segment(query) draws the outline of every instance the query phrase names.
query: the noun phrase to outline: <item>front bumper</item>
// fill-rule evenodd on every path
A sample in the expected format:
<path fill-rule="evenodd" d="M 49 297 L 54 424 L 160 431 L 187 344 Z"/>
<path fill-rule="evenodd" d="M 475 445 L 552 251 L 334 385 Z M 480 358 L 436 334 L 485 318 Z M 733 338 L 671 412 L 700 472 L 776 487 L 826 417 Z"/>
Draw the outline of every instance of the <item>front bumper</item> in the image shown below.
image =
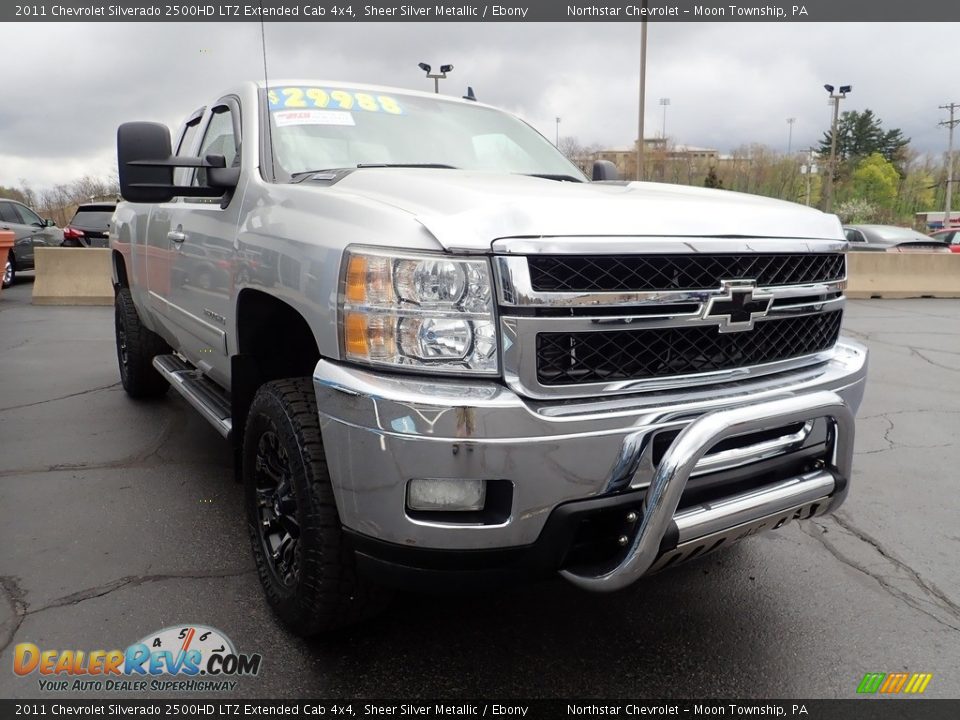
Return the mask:
<path fill-rule="evenodd" d="M 497 382 L 481 380 L 471 382 L 383 375 L 322 360 L 315 369 L 314 380 L 326 453 L 341 521 L 353 536 L 389 547 L 446 551 L 495 551 L 535 546 L 558 508 L 612 502 L 619 507 L 636 507 L 635 523 L 612 570 L 564 570 L 573 582 L 596 589 L 615 589 L 691 550 L 690 544 L 709 537 L 713 548 L 736 532 L 746 534 L 779 523 L 781 517 L 818 514 L 837 507 L 845 493 L 853 441 L 852 416 L 862 402 L 868 357 L 864 347 L 843 339 L 827 362 L 800 370 L 737 383 L 584 401 L 528 401 Z M 735 477 L 800 447 L 787 440 L 763 438 L 745 448 L 703 456 L 721 441 L 748 433 L 758 433 L 799 423 L 808 430 L 819 422 L 823 434 L 820 458 L 761 488 L 749 488 L 729 497 L 678 507 L 690 478 L 711 468 Z M 427 515 L 406 510 L 406 485 L 411 478 L 481 478 L 506 488 L 506 512 L 487 515 Z M 657 455 L 658 439 L 668 438 L 669 446 Z"/>

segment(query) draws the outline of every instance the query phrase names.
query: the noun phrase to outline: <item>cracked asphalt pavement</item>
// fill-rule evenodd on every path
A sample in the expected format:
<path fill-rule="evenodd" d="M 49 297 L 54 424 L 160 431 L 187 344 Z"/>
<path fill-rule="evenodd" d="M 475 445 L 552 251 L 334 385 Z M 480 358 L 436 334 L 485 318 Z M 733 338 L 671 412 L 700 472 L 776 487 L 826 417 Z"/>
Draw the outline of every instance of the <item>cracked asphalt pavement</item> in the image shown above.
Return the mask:
<path fill-rule="evenodd" d="M 588 595 L 558 581 L 493 593 L 443 596 L 402 595 L 382 618 L 351 634 L 307 642 L 289 634 L 271 617 L 255 576 L 228 444 L 174 393 L 155 403 L 128 400 L 117 382 L 111 308 L 31 306 L 29 277 L 0 296 L 0 697 L 40 697 L 36 677 L 20 678 L 11 673 L 14 644 L 31 641 L 42 648 L 121 649 L 154 630 L 183 623 L 203 623 L 223 630 L 242 652 L 263 653 L 260 676 L 240 681 L 234 696 L 255 697 L 676 697 L 851 697 L 864 672 L 933 672 L 928 697 L 960 697 L 960 532 L 957 470 L 960 466 L 960 300 L 851 301 L 845 331 L 872 348 L 870 378 L 857 429 L 855 475 L 849 499 L 838 514 L 746 540 L 732 549 L 651 578 L 613 596 Z"/>

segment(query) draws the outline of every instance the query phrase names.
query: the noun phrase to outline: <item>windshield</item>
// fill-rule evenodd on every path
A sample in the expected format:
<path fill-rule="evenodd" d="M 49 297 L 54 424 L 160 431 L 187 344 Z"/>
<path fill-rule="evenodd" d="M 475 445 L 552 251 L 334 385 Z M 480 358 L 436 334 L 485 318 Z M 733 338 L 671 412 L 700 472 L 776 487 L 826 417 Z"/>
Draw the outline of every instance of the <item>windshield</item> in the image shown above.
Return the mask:
<path fill-rule="evenodd" d="M 279 178 L 306 171 L 355 167 L 359 165 L 442 165 L 460 169 L 570 177 L 581 181 L 585 177 L 552 144 L 525 123 L 505 113 L 485 107 L 393 92 L 386 94 L 348 89 L 314 86 L 272 87 L 268 93 L 275 164 Z"/>

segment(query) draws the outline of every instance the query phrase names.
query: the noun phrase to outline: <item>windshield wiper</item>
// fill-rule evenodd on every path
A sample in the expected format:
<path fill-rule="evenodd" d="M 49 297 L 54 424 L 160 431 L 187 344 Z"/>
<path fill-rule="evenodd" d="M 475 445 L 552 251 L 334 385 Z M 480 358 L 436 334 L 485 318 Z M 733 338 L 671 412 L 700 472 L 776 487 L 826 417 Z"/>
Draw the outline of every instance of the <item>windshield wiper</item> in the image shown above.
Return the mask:
<path fill-rule="evenodd" d="M 358 168 L 416 168 L 439 169 L 458 169 L 455 167 L 447 164 L 433 163 L 363 163 L 355 165 Z"/>
<path fill-rule="evenodd" d="M 534 177 L 557 181 L 561 181 L 581 183 L 584 181 L 571 175 L 561 174 L 535 173 L 521 173 L 526 176 Z"/>
<path fill-rule="evenodd" d="M 314 175 L 327 173 L 328 174 L 347 173 L 355 169 L 396 168 L 416 168 L 439 169 L 457 169 L 456 167 L 446 164 L 432 163 L 360 163 L 355 166 L 318 169 L 297 172 L 290 175 L 290 182 L 298 182 L 309 178 Z"/>

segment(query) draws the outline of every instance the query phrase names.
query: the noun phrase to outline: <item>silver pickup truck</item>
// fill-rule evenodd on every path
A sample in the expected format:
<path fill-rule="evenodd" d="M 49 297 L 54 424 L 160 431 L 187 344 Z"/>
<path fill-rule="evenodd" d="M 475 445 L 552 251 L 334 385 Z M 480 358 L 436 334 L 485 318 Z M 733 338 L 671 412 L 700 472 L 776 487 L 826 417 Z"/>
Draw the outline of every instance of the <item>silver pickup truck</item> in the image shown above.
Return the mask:
<path fill-rule="evenodd" d="M 238 86 L 189 116 L 172 144 L 169 129 L 154 123 L 124 123 L 117 133 L 122 196 L 109 232 L 115 273 L 117 350 L 123 386 L 132 397 L 161 396 L 172 386 L 232 444 L 244 490 L 254 556 L 270 605 L 294 631 L 309 635 L 355 623 L 382 606 L 392 586 L 488 584 L 558 574 L 586 590 L 609 591 L 764 530 L 832 511 L 848 493 L 856 411 L 863 395 L 867 361 L 865 348 L 840 336 L 846 275 L 844 235 L 836 217 L 777 200 L 698 188 L 616 181 L 609 165 L 596 164 L 591 182 L 535 130 L 510 114 L 476 102 L 390 88 L 295 80 Z"/>

